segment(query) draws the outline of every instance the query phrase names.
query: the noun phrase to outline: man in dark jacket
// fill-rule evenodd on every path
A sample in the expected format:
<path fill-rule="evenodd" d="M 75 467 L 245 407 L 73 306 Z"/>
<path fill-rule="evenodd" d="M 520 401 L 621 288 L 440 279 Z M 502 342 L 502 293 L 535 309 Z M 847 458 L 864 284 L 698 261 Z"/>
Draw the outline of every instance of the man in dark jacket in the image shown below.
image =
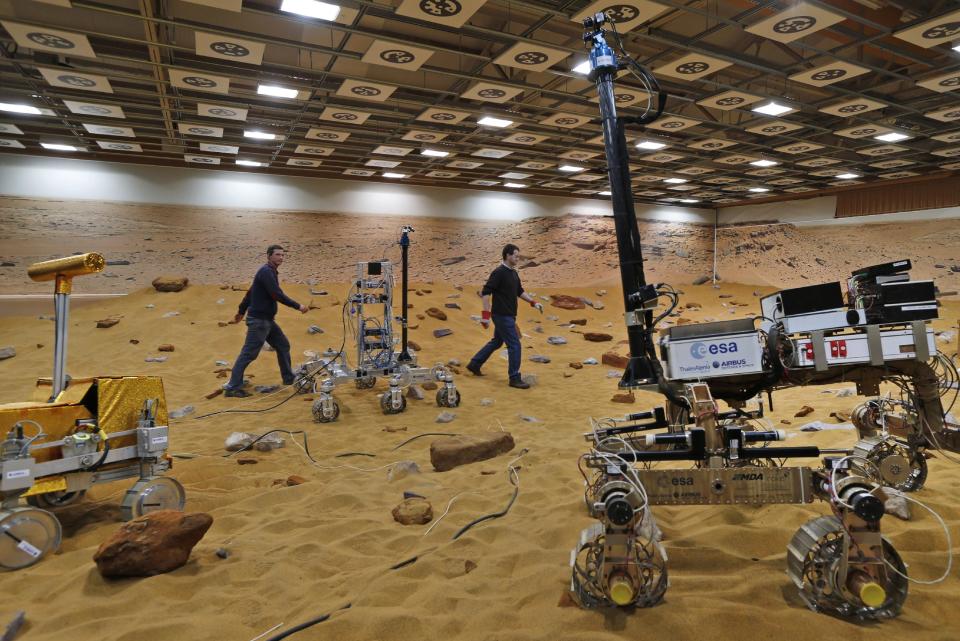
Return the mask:
<path fill-rule="evenodd" d="M 290 353 L 290 343 L 274 319 L 278 309 L 278 302 L 304 313 L 308 311 L 307 307 L 296 302 L 284 294 L 279 285 L 278 268 L 284 261 L 285 249 L 279 245 L 271 245 L 267 250 L 267 262 L 259 268 L 250 287 L 240 304 L 233 322 L 240 322 L 246 313 L 247 334 L 244 345 L 233 367 L 230 379 L 224 389 L 224 395 L 228 397 L 248 397 L 250 393 L 242 389 L 244 373 L 245 369 L 259 354 L 265 342 L 276 350 L 280 371 L 284 385 L 292 385 L 295 377 L 292 371 Z"/>
<path fill-rule="evenodd" d="M 481 323 L 486 330 L 492 320 L 494 327 L 494 337 L 476 353 L 466 367 L 475 376 L 482 376 L 481 367 L 494 352 L 506 343 L 508 351 L 508 364 L 509 386 L 526 390 L 531 385 L 523 380 L 520 373 L 521 353 L 520 335 L 516 325 L 517 307 L 517 299 L 520 298 L 543 313 L 543 306 L 523 290 L 517 269 L 520 258 L 519 248 L 512 244 L 506 244 L 502 251 L 503 262 L 491 274 L 481 292 L 483 307 Z"/>

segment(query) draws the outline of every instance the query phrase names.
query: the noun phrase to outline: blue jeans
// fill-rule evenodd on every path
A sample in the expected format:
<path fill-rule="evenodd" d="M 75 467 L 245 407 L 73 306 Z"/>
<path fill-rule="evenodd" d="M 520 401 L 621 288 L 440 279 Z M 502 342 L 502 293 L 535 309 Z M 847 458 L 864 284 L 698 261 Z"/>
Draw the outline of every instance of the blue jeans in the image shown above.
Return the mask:
<path fill-rule="evenodd" d="M 508 371 L 510 380 L 520 380 L 521 348 L 520 338 L 516 323 L 515 316 L 497 315 L 491 316 L 494 327 L 494 337 L 477 352 L 469 362 L 477 368 L 482 366 L 497 349 L 506 344 L 508 351 Z"/>
<path fill-rule="evenodd" d="M 284 384 L 291 384 L 295 378 L 291 367 L 290 344 L 287 338 L 274 320 L 259 319 L 248 316 L 246 320 L 247 330 L 246 339 L 239 355 L 233 367 L 230 380 L 225 388 L 230 389 L 236 389 L 242 386 L 245 368 L 257 358 L 265 342 L 275 349 L 282 379 Z"/>

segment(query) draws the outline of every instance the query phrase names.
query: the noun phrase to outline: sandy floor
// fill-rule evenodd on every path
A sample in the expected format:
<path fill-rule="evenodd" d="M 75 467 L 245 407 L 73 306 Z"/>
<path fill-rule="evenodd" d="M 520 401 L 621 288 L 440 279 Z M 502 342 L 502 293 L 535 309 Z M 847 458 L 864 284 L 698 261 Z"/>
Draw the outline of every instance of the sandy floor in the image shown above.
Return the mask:
<path fill-rule="evenodd" d="M 272 411 L 254 414 L 222 414 L 200 421 L 192 417 L 219 410 L 265 408 L 286 396 L 204 400 L 220 384 L 215 360 L 234 360 L 243 338 L 242 325 L 217 326 L 232 316 L 241 293 L 207 284 L 169 295 L 141 289 L 130 296 L 77 307 L 71 319 L 69 372 L 75 374 L 162 374 L 170 409 L 194 404 L 194 415 L 172 422 L 171 452 L 196 458 L 178 458 L 172 474 L 188 488 L 188 510 L 210 512 L 215 523 L 183 569 L 144 580 L 104 581 L 96 571 L 91 555 L 118 526 L 118 504 L 127 483 L 96 487 L 84 503 L 61 510 L 65 536 L 60 553 L 27 570 L 0 575 L 0 626 L 18 609 L 26 609 L 30 627 L 18 637 L 28 641 L 248 640 L 283 622 L 284 627 L 353 604 L 293 639 L 459 639 L 470 641 L 624 639 L 898 639 L 955 641 L 960 620 L 960 583 L 955 575 L 939 586 L 913 585 L 902 616 L 879 625 L 859 626 L 806 610 L 785 575 L 785 545 L 801 523 L 827 512 L 825 504 L 726 508 L 655 508 L 670 558 L 671 585 L 664 603 L 647 611 L 603 613 L 558 606 L 569 581 L 568 553 L 591 520 L 585 513 L 576 459 L 584 450 L 588 416 L 618 415 L 662 402 L 656 394 L 638 394 L 635 406 L 611 403 L 616 384 L 605 365 L 570 369 L 567 362 L 599 356 L 625 337 L 618 291 L 597 297 L 595 288 L 547 288 L 539 284 L 536 294 L 562 292 L 604 301 L 604 311 L 521 310 L 525 373 L 538 375 L 538 384 L 527 392 L 506 387 L 506 363 L 498 354 L 486 365 L 484 378 L 456 377 L 464 400 L 453 423 L 438 426 L 431 392 L 398 417 L 381 415 L 374 392 L 342 387 L 336 393 L 344 411 L 337 424 L 313 424 L 307 399 L 296 397 Z M 479 308 L 470 287 L 458 292 L 451 281 L 424 284 L 431 294 L 411 296 L 412 313 L 458 301 L 464 310 L 448 310 L 449 321 L 420 320 L 410 336 L 422 346 L 421 363 L 469 358 L 487 336 L 469 317 Z M 51 374 L 54 323 L 31 316 L 0 318 L 0 345 L 15 345 L 18 356 L 0 363 L 0 403 L 26 399 L 36 377 Z M 311 297 L 305 284 L 285 287 L 294 298 L 320 306 L 304 316 L 283 308 L 278 319 L 294 345 L 294 354 L 339 346 L 342 279 L 316 284 L 331 294 Z M 776 395 L 772 423 L 795 431 L 794 443 L 850 447 L 852 432 L 801 433 L 795 428 L 858 404 L 857 397 L 837 398 L 836 387 L 787 390 Z M 515 435 L 517 452 L 441 474 L 429 465 L 429 436 L 395 449 L 409 437 L 432 431 L 478 434 L 503 429 Z M 920 513 L 911 523 L 885 518 L 884 529 L 917 578 L 932 578 L 943 572 L 945 539 L 934 519 Z M 233 431 L 261 432 L 276 428 L 305 431 L 319 465 L 313 466 L 292 442 L 277 452 L 249 454 L 260 462 L 241 466 L 223 456 L 223 439 Z M 683 286 L 686 301 L 700 302 L 704 309 L 684 315 L 692 320 L 731 318 L 759 312 L 753 286 L 724 284 L 721 288 Z M 930 461 L 930 479 L 919 497 L 940 512 L 952 528 L 955 552 L 960 552 L 960 467 L 939 455 Z M 447 516 L 427 535 L 427 526 L 400 526 L 389 514 L 407 489 L 428 497 L 438 518 L 456 496 Z M 455 542 L 451 534 L 477 516 L 501 509 L 512 494 L 505 466 L 522 448 L 520 496 L 507 517 L 478 526 Z M 248 371 L 256 385 L 280 382 L 273 356 L 264 352 Z M 559 324 L 576 317 L 589 319 L 584 329 L 612 333 L 616 342 L 595 344 Z M 400 459 L 417 461 L 423 473 L 388 483 L 386 467 Z M 166 363 L 145 363 L 162 342 L 177 347 Z M 960 315 L 960 303 L 949 303 L 937 329 L 947 329 Z M 294 473 L 310 481 L 294 488 L 272 484 Z M 121 314 L 118 326 L 96 330 L 95 320 Z M 805 420 L 792 417 L 804 403 L 816 408 Z M 454 335 L 434 340 L 431 330 L 449 326 Z M 389 567 L 416 554 L 419 560 L 396 571 Z M 550 365 L 528 362 L 533 353 L 550 356 Z M 547 345 L 550 335 L 566 336 L 567 345 Z M 344 452 L 367 452 L 376 456 L 336 458 Z M 92 291 L 100 276 L 76 282 Z M 307 335 L 311 323 L 324 328 L 324 335 Z M 232 553 L 225 561 L 214 555 L 223 546 Z"/>

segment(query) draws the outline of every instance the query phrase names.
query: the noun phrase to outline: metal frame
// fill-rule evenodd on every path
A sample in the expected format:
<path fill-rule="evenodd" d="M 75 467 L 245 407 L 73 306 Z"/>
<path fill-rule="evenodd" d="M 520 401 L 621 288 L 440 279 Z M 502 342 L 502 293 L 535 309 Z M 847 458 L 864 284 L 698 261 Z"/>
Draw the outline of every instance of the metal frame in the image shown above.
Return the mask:
<path fill-rule="evenodd" d="M 196 142 L 212 142 L 241 146 L 243 157 L 271 164 L 253 171 L 347 179 L 344 170 L 362 168 L 378 145 L 420 146 L 399 139 L 410 128 L 448 133 L 447 139 L 432 145 L 453 152 L 441 160 L 412 154 L 401 159 L 409 183 L 464 187 L 472 179 L 494 180 L 525 161 L 551 164 L 546 170 L 530 170 L 529 192 L 566 195 L 575 189 L 597 192 L 604 188 L 594 182 L 556 190 L 543 184 L 570 180 L 555 169 L 558 154 L 581 146 L 601 132 L 598 121 L 571 130 L 541 125 L 538 120 L 559 110 L 593 115 L 592 82 L 567 70 L 584 56 L 578 24 L 569 19 L 587 5 L 586 0 L 552 2 L 490 0 L 459 30 L 395 14 L 391 8 L 368 0 L 349 0 L 343 5 L 358 10 L 349 23 L 326 23 L 279 12 L 276 5 L 248 3 L 239 15 L 174 0 L 140 0 L 137 6 L 76 0 L 69 10 L 22 0 L 7 0 L 0 10 L 3 19 L 87 34 L 97 53 L 97 59 L 68 59 L 72 69 L 108 76 L 115 89 L 113 95 L 49 86 L 35 69 L 56 64 L 54 57 L 19 49 L 0 28 L 0 100 L 28 101 L 54 111 L 55 118 L 0 115 L 23 129 L 26 150 L 0 149 L 8 154 L 43 154 L 37 143 L 56 139 L 90 147 L 78 158 L 182 166 L 184 153 L 197 153 Z M 686 143 L 709 137 L 724 137 L 739 144 L 732 152 L 777 158 L 785 177 L 801 179 L 811 195 L 833 191 L 831 177 L 816 177 L 795 162 L 820 155 L 842 160 L 837 167 L 869 177 L 888 172 L 869 165 L 892 157 L 862 157 L 856 150 L 880 143 L 837 137 L 832 131 L 859 124 L 896 122 L 915 131 L 916 138 L 898 144 L 908 150 L 894 158 L 915 162 L 907 170 L 939 175 L 951 160 L 929 155 L 930 150 L 951 145 L 926 138 L 959 127 L 925 118 L 922 113 L 960 104 L 956 93 L 939 94 L 914 87 L 915 80 L 938 71 L 956 69 L 960 60 L 945 46 L 922 50 L 891 37 L 895 31 L 960 8 L 960 1 L 902 3 L 880 0 L 887 11 L 851 11 L 826 0 L 810 1 L 845 17 L 845 21 L 794 42 L 782 44 L 743 32 L 744 27 L 791 5 L 784 0 L 754 0 L 753 6 L 656 0 L 671 9 L 623 36 L 628 49 L 643 64 L 654 64 L 693 51 L 732 61 L 735 65 L 694 83 L 660 78 L 670 96 L 665 113 L 703 121 L 691 131 L 655 133 L 685 158 L 664 164 L 633 160 L 642 172 L 666 176 L 692 164 L 712 168 L 709 177 L 737 177 L 760 184 L 766 178 L 745 174 L 751 167 L 714 165 L 715 153 L 687 148 Z M 797 99 L 802 110 L 785 118 L 806 128 L 786 135 L 766 137 L 743 132 L 746 121 L 764 121 L 745 108 L 720 113 L 697 105 L 696 101 L 731 88 L 774 99 L 785 92 Z M 373 114 L 364 126 L 349 128 L 352 135 L 315 168 L 287 166 L 296 145 L 314 142 L 304 139 L 307 128 L 326 125 L 315 117 L 328 105 L 360 109 Z M 435 126 L 414 118 L 431 105 L 447 107 L 475 114 L 508 115 L 522 131 L 550 137 L 532 147 L 501 142 L 512 130 L 489 130 L 469 120 L 454 126 Z M 197 56 L 189 46 L 193 29 L 267 44 L 267 56 L 260 67 Z M 416 73 L 359 64 L 370 38 L 421 45 L 438 53 Z M 544 72 L 527 72 L 491 64 L 500 52 L 520 41 L 576 54 Z M 827 60 L 854 62 L 872 71 L 860 78 L 826 87 L 810 87 L 785 80 L 791 74 Z M 185 90 L 168 84 L 167 68 L 193 68 L 232 78 L 230 96 Z M 79 123 L 133 126 L 138 137 L 114 140 L 141 144 L 143 154 L 100 150 Z M 367 102 L 333 95 L 344 79 L 373 79 L 399 87 L 388 102 Z M 476 79 L 524 89 L 517 98 L 500 106 L 460 99 L 458 95 Z M 487 145 L 513 150 L 505 159 L 479 158 L 484 165 L 449 178 L 424 176 Z M 891 106 L 860 117 L 838 118 L 817 112 L 826 102 L 859 97 L 881 100 Z M 70 113 L 61 105 L 63 98 L 114 103 L 125 108 L 126 120 L 102 119 Z M 246 124 L 197 116 L 193 106 L 200 101 L 246 106 L 250 110 Z M 269 80 L 309 91 L 305 101 L 270 100 L 254 93 L 257 80 Z M 186 120 L 225 127 L 223 139 L 183 136 L 174 124 Z M 718 193 L 701 201 L 718 205 L 746 201 L 735 186 L 702 185 L 697 191 Z M 822 149 L 792 157 L 772 150 L 796 140 L 824 145 Z M 663 190 L 658 198 L 633 195 L 636 200 L 656 202 L 689 194 L 638 182 L 633 191 Z M 281 141 L 252 141 L 243 137 L 242 128 L 266 127 L 284 137 Z M 578 164 L 603 173 L 602 156 Z M 907 22 L 891 24 L 890 15 L 899 7 Z M 227 156 L 218 168 L 244 171 Z M 310 29 L 312 43 L 328 40 L 328 45 L 304 43 L 303 30 Z M 628 74 L 618 85 L 638 89 Z M 626 115 L 638 113 L 635 106 L 619 109 Z M 778 196 L 776 191 L 755 196 Z"/>

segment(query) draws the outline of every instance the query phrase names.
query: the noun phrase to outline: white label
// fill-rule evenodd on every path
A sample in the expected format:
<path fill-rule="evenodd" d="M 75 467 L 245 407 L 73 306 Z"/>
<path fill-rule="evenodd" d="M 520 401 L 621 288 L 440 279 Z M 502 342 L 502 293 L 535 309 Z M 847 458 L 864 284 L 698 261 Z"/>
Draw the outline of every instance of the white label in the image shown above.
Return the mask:
<path fill-rule="evenodd" d="M 160 437 L 155 437 L 151 438 L 151 444 L 155 445 L 159 444 L 163 444 L 168 442 L 168 437 L 166 436 L 158 436 Z"/>
<path fill-rule="evenodd" d="M 900 308 L 905 311 L 930 310 L 935 309 L 938 307 L 935 305 L 905 305 Z"/>
<path fill-rule="evenodd" d="M 6 479 L 12 479 L 26 477 L 30 476 L 30 469 L 20 469 L 18 470 L 13 470 L 6 473 Z"/>
<path fill-rule="evenodd" d="M 29 543 L 29 542 L 23 540 L 18 543 L 17 548 L 34 558 L 39 557 L 42 553 L 42 551 Z"/>
<path fill-rule="evenodd" d="M 594 67 L 595 68 L 606 66 L 614 66 L 614 60 L 612 56 L 598 56 L 596 59 L 596 63 Z"/>

